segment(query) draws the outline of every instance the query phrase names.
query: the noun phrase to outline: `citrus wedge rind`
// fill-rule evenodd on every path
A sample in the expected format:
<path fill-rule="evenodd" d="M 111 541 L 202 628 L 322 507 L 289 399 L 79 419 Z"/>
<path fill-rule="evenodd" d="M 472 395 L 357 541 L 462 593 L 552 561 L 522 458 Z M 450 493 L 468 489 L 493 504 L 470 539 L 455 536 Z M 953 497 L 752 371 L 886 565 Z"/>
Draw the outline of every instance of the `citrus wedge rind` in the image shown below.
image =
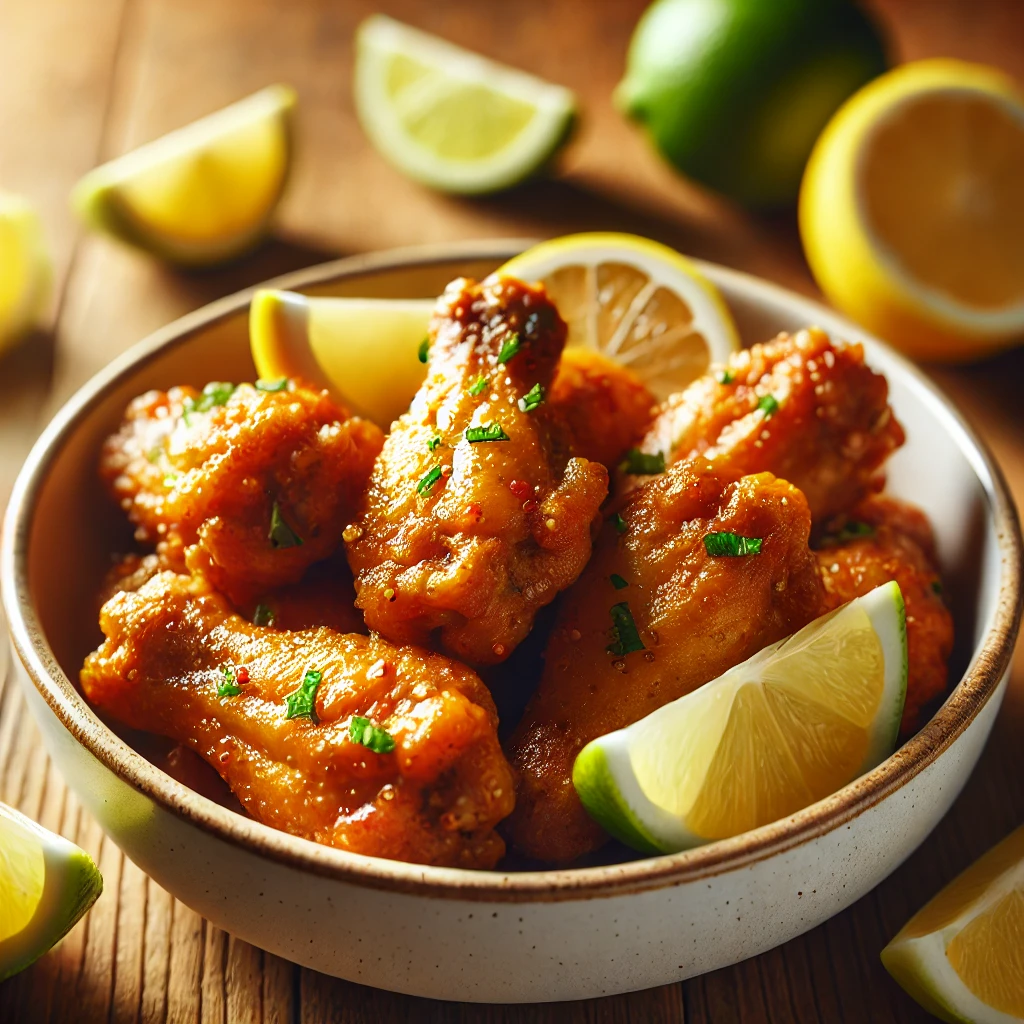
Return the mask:
<path fill-rule="evenodd" d="M 240 254 L 258 241 L 265 232 L 287 181 L 291 155 L 290 117 L 297 97 L 290 87 L 276 84 L 90 171 L 75 185 L 71 201 L 87 225 L 180 264 L 199 265 L 218 263 Z"/>
<path fill-rule="evenodd" d="M 356 37 L 354 96 L 359 122 L 374 145 L 389 162 L 415 180 L 444 191 L 467 194 L 490 193 L 518 183 L 541 168 L 567 138 L 575 117 L 576 101 L 571 91 L 495 62 L 382 15 L 372 15 L 360 25 Z"/>
<path fill-rule="evenodd" d="M 12 808 L 0 804 L 0 981 L 27 967 L 60 940 L 86 912 L 102 892 L 102 878 L 93 860 L 75 844 L 43 828 Z"/>
<path fill-rule="evenodd" d="M 792 636 L 770 646 L 709 683 L 627 727 L 594 740 L 581 751 L 574 765 L 573 782 L 587 810 L 604 828 L 631 847 L 646 852 L 674 852 L 733 835 L 785 817 L 826 796 L 879 764 L 894 750 L 906 693 L 907 659 L 905 613 L 899 588 L 893 581 L 820 618 Z"/>
<path fill-rule="evenodd" d="M 38 323 L 49 297 L 52 278 L 51 264 L 38 214 L 28 201 L 17 195 L 0 192 L 0 298 L 0 350 L 11 344 Z"/>

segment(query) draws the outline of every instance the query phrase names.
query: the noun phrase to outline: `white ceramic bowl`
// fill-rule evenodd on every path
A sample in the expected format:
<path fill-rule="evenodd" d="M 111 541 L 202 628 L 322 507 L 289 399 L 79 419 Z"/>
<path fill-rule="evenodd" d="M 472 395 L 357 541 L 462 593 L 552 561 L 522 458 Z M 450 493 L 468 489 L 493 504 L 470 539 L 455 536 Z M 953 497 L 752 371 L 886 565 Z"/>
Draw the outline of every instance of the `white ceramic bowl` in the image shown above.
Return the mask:
<path fill-rule="evenodd" d="M 770 284 L 708 264 L 703 268 L 724 294 L 748 343 L 811 323 L 866 345 L 869 362 L 889 378 L 893 404 L 909 439 L 891 463 L 891 490 L 924 506 L 935 524 L 957 625 L 956 688 L 926 727 L 881 766 L 829 798 L 771 826 L 685 853 L 594 868 L 514 874 L 430 868 L 351 855 L 275 831 L 195 794 L 154 767 L 100 722 L 73 686 L 83 654 L 98 642 L 94 593 L 110 551 L 127 543 L 128 530 L 101 492 L 96 475 L 97 449 L 131 397 L 148 388 L 254 376 L 247 343 L 247 292 L 193 313 L 142 342 L 83 387 L 49 425 L 24 466 L 9 507 L 3 537 L 3 593 L 24 691 L 49 751 L 80 800 L 127 855 L 179 899 L 227 931 L 301 964 L 362 983 L 429 997 L 494 1002 L 578 999 L 669 983 L 746 958 L 811 928 L 859 898 L 906 858 L 944 815 L 976 763 L 1001 702 L 1020 615 L 1021 536 L 1011 498 L 988 453 L 942 396 L 907 362 L 829 311 Z M 456 275 L 482 276 L 523 246 L 519 241 L 348 259 L 292 275 L 278 285 L 320 294 L 431 296 Z"/>

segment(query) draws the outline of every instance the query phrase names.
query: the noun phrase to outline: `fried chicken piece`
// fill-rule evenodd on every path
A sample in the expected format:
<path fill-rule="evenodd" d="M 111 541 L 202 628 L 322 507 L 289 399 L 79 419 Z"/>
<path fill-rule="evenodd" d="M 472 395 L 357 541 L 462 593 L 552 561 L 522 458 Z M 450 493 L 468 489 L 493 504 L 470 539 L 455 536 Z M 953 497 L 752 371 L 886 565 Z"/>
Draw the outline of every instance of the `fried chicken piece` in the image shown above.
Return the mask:
<path fill-rule="evenodd" d="M 202 573 L 235 603 L 242 603 L 271 588 L 298 581 L 310 565 L 330 555 L 339 546 L 343 527 L 350 520 L 384 439 L 380 430 L 370 422 L 351 417 L 324 392 L 317 392 L 290 382 L 279 391 L 263 391 L 249 385 L 211 384 L 201 394 L 188 387 L 148 392 L 130 403 L 120 430 L 106 441 L 101 456 L 100 477 L 136 527 L 136 538 L 143 544 L 156 545 L 161 567 Z"/>
<path fill-rule="evenodd" d="M 843 512 L 882 484 L 878 471 L 887 457 L 904 442 L 904 432 L 889 408 L 887 380 L 865 364 L 862 345 L 833 343 L 821 329 L 811 328 L 735 353 L 723 367 L 698 379 L 684 391 L 668 400 L 640 446 L 644 452 L 663 453 L 668 463 L 700 456 L 712 462 L 720 471 L 734 476 L 767 471 L 792 482 L 806 495 L 815 522 Z"/>
<path fill-rule="evenodd" d="M 638 443 L 652 423 L 657 403 L 655 397 L 632 371 L 591 349 L 575 347 L 564 350 L 550 393 L 550 404 L 568 428 L 573 454 L 602 464 L 611 469 L 617 464 L 629 447 Z"/>
<path fill-rule="evenodd" d="M 345 530 L 348 557 L 356 578 L 357 602 L 369 627 L 395 641 L 435 645 L 475 666 L 501 662 L 529 632 L 536 612 L 579 576 L 591 552 L 591 530 L 607 491 L 607 470 L 597 463 L 570 456 L 564 428 L 548 403 L 534 404 L 549 392 L 567 331 L 541 286 L 529 286 L 513 279 L 490 278 L 481 284 L 462 279 L 452 283 L 440 299 L 430 329 L 430 365 L 427 379 L 383 446 L 357 521 Z"/>
<path fill-rule="evenodd" d="M 731 480 L 698 461 L 681 462 L 630 495 L 621 511 L 622 523 L 606 522 L 587 569 L 563 601 L 547 650 L 542 680 L 510 742 L 510 759 L 520 778 L 516 808 L 507 825 L 513 845 L 528 857 L 550 862 L 568 862 L 600 846 L 608 837 L 588 816 L 571 784 L 575 755 L 592 739 L 625 726 L 697 688 L 766 646 L 804 626 L 821 612 L 824 599 L 813 552 L 808 547 L 811 519 L 806 499 L 794 486 L 767 473 Z M 762 539 L 761 553 L 737 557 L 711 557 L 703 539 L 715 531 Z"/>
<path fill-rule="evenodd" d="M 253 817 L 276 828 L 348 851 L 420 863 L 479 868 L 492 867 L 503 854 L 503 843 L 493 828 L 513 807 L 513 779 L 496 737 L 497 719 L 488 690 L 472 671 L 441 655 L 360 635 L 342 635 L 325 628 L 291 633 L 253 626 L 237 615 L 205 579 L 160 572 L 135 592 L 120 592 L 103 607 L 100 623 L 107 640 L 85 661 L 80 680 L 87 699 L 118 722 L 180 741 L 213 766 Z M 311 698 L 305 710 L 296 693 Z"/>
<path fill-rule="evenodd" d="M 907 693 L 900 734 L 906 736 L 920 727 L 922 708 L 944 692 L 947 685 L 948 661 L 953 645 L 953 619 L 944 602 L 931 525 L 922 511 L 884 495 L 867 499 L 843 517 L 830 524 L 817 555 L 828 610 L 863 595 L 882 584 L 895 579 L 899 586 L 905 603 L 908 651 L 908 674 Z"/>

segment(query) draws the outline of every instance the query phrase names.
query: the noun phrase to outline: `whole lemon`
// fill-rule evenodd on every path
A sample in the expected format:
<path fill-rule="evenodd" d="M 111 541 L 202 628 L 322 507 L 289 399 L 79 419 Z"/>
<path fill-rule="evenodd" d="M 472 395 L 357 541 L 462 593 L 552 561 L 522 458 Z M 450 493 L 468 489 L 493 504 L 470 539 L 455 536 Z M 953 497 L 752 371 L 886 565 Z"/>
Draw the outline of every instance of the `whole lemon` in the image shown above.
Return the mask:
<path fill-rule="evenodd" d="M 626 73 L 615 93 L 616 104 L 629 117 L 642 124 L 661 153 L 685 175 L 751 206 L 778 206 L 795 201 L 801 175 L 816 138 L 840 104 L 864 83 L 886 70 L 883 42 L 870 20 L 848 0 L 656 0 L 641 17 L 630 44 Z"/>

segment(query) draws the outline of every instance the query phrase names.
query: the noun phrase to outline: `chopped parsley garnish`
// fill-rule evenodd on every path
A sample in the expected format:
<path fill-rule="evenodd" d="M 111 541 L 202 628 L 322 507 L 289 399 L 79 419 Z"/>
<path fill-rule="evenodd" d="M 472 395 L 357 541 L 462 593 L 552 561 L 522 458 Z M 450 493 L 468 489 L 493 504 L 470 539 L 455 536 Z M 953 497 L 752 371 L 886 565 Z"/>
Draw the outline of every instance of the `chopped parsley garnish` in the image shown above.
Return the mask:
<path fill-rule="evenodd" d="M 762 538 L 747 537 L 730 532 L 712 532 L 705 535 L 703 539 L 706 552 L 713 557 L 733 557 L 760 554 L 762 546 Z"/>
<path fill-rule="evenodd" d="M 172 488 L 176 486 L 177 482 L 181 475 L 179 472 L 172 472 L 165 475 L 162 480 L 163 486 L 167 488 Z"/>
<path fill-rule="evenodd" d="M 518 401 L 519 408 L 524 412 L 532 412 L 542 404 L 545 399 L 544 390 L 540 384 L 536 383 L 525 396 L 521 397 Z"/>
<path fill-rule="evenodd" d="M 499 363 L 506 364 L 519 353 L 521 345 L 519 333 L 515 332 L 508 336 L 503 343 L 499 353 L 498 359 Z"/>
<path fill-rule="evenodd" d="M 506 441 L 510 440 L 509 436 L 505 433 L 500 423 L 495 422 L 487 425 L 472 427 L 467 427 L 464 436 L 469 443 L 489 442 Z"/>
<path fill-rule="evenodd" d="M 779 408 L 779 403 L 773 395 L 769 394 L 760 397 L 757 408 L 765 413 L 765 418 L 769 418 L 775 414 Z"/>
<path fill-rule="evenodd" d="M 836 543 L 843 544 L 859 538 L 872 537 L 875 533 L 875 528 L 870 524 L 862 521 L 848 520 L 843 526 L 833 537 Z"/>
<path fill-rule="evenodd" d="M 610 654 L 623 655 L 645 649 L 627 602 L 622 602 L 613 606 L 610 610 L 613 625 L 612 630 L 613 641 L 606 649 Z"/>
<path fill-rule="evenodd" d="M 382 754 L 389 753 L 395 749 L 396 744 L 394 738 L 385 730 L 376 726 L 367 718 L 360 716 L 353 716 L 350 723 L 349 735 L 353 741 L 366 747 L 375 753 Z"/>
<path fill-rule="evenodd" d="M 290 719 L 298 717 L 309 717 L 314 723 L 318 721 L 315 709 L 315 699 L 317 690 L 321 682 L 322 675 L 320 671 L 311 669 L 306 672 L 298 689 L 286 697 L 287 710 L 285 719 Z"/>
<path fill-rule="evenodd" d="M 433 452 L 439 446 L 441 442 L 441 438 L 438 434 L 433 437 L 427 443 L 428 451 Z"/>
<path fill-rule="evenodd" d="M 235 390 L 235 385 L 228 382 L 211 382 L 206 384 L 198 398 L 187 398 L 183 404 L 183 417 L 186 423 L 189 424 L 189 415 L 194 412 L 205 413 L 216 407 L 225 405 Z"/>
<path fill-rule="evenodd" d="M 619 590 L 627 588 L 629 585 L 627 581 L 619 574 L 613 573 L 609 578 L 611 583 L 615 589 Z"/>
<path fill-rule="evenodd" d="M 735 375 L 730 369 L 723 369 L 717 376 L 718 382 L 724 385 L 732 384 L 735 380 Z"/>
<path fill-rule="evenodd" d="M 479 396 L 487 387 L 487 377 L 484 375 L 480 375 L 477 379 L 468 389 L 468 393 L 472 396 Z"/>
<path fill-rule="evenodd" d="M 930 585 L 932 592 L 937 595 L 941 596 L 943 592 L 943 586 L 940 580 L 933 580 Z"/>
<path fill-rule="evenodd" d="M 619 468 L 624 472 L 633 475 L 652 475 L 661 473 L 665 471 L 665 460 L 663 452 L 651 453 L 646 453 L 634 448 L 630 448 Z"/>
<path fill-rule="evenodd" d="M 422 496 L 427 494 L 431 491 L 442 475 L 442 471 L 440 466 L 434 466 L 419 482 L 416 489 L 418 494 Z"/>
<path fill-rule="evenodd" d="M 259 379 L 254 383 L 257 390 L 268 393 L 273 393 L 285 391 L 288 387 L 289 379 L 285 377 L 274 379 Z"/>
<path fill-rule="evenodd" d="M 236 683 L 234 670 L 229 666 L 222 667 L 223 680 L 218 686 L 217 693 L 219 697 L 232 696 L 239 696 L 242 692 L 240 686 Z"/>
<path fill-rule="evenodd" d="M 267 604 L 259 603 L 256 607 L 253 613 L 253 624 L 260 627 L 273 625 L 276 618 L 274 611 Z"/>
<path fill-rule="evenodd" d="M 268 536 L 272 547 L 279 550 L 303 545 L 303 540 L 289 525 L 284 519 L 276 501 L 272 507 L 270 528 Z"/>
<path fill-rule="evenodd" d="M 429 335 L 420 342 L 418 349 L 418 358 L 421 363 L 427 363 L 428 361 L 430 345 Z"/>
<path fill-rule="evenodd" d="M 621 535 L 627 531 L 627 524 L 621 513 L 616 512 L 612 518 L 616 532 Z"/>
<path fill-rule="evenodd" d="M 159 461 L 163 451 L 162 447 L 158 445 L 148 450 L 146 454 L 147 460 L 151 463 L 155 463 Z"/>

